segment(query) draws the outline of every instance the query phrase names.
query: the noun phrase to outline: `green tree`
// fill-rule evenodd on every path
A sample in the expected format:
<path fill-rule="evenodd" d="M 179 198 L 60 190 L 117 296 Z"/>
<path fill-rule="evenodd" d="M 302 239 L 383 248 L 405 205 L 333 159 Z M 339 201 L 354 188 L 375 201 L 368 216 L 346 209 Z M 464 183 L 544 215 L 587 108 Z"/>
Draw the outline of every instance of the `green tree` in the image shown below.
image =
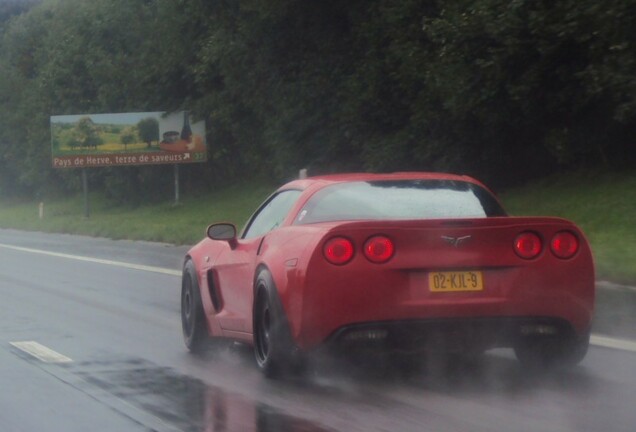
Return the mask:
<path fill-rule="evenodd" d="M 126 152 L 127 150 L 127 145 L 135 143 L 137 139 L 137 130 L 134 128 L 128 127 L 122 131 L 120 139 L 121 142 L 124 146 Z"/>
<path fill-rule="evenodd" d="M 98 133 L 98 130 L 91 118 L 87 116 L 80 118 L 75 128 L 75 135 L 81 147 L 89 149 L 96 149 L 98 145 L 102 143 Z"/>
<path fill-rule="evenodd" d="M 147 148 L 150 148 L 152 144 L 152 141 L 159 141 L 159 124 L 156 118 L 147 118 L 139 121 L 137 125 L 137 133 L 141 140 L 147 144 Z"/>
<path fill-rule="evenodd" d="M 209 161 L 184 168 L 184 183 L 191 176 L 211 182 L 231 182 L 246 170 L 273 179 L 289 178 L 304 166 L 314 173 L 364 169 L 380 171 L 418 169 L 460 171 L 504 184 L 570 167 L 603 165 L 632 168 L 636 162 L 636 79 L 636 10 L 632 1 L 565 0 L 549 1 L 497 0 L 391 0 L 363 1 L 250 0 L 234 1 L 178 0 L 47 0 L 30 7 L 0 11 L 0 190 L 28 194 L 54 187 L 75 189 L 76 174 L 50 168 L 50 116 L 59 114 L 189 110 L 208 125 L 208 142 L 214 143 Z M 116 196 L 127 191 L 116 170 L 92 171 L 93 181 Z M 129 183 L 160 184 L 164 167 L 148 167 L 142 171 L 128 170 Z M 159 140 L 155 127 L 146 144 Z"/>

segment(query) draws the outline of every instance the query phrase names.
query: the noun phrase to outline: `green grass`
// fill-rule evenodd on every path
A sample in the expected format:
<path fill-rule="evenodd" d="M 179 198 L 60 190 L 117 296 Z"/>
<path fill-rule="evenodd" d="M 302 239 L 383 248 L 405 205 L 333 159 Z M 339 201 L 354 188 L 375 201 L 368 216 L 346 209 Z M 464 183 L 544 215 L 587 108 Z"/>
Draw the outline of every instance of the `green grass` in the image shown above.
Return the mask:
<path fill-rule="evenodd" d="M 596 265 L 597 278 L 619 282 L 636 283 L 636 173 L 618 173 L 580 172 L 572 174 L 551 177 L 505 193 L 500 197 L 507 210 L 514 215 L 544 215 L 557 216 L 572 220 L 584 231 L 592 247 Z"/>
<path fill-rule="evenodd" d="M 73 148 L 66 146 L 53 150 L 53 156 L 65 156 L 88 155 L 95 155 L 130 152 L 147 152 L 149 153 L 162 151 L 155 142 L 149 149 L 146 143 L 142 142 L 131 143 L 126 146 L 116 141 L 106 141 L 95 148 Z"/>
<path fill-rule="evenodd" d="M 204 235 L 207 225 L 214 222 L 225 221 L 234 222 L 240 228 L 255 209 L 256 206 L 272 192 L 273 186 L 255 185 L 241 185 L 210 193 L 203 196 L 187 196 L 182 199 L 180 205 L 176 206 L 171 202 L 144 205 L 137 207 L 116 207 L 102 196 L 95 194 L 90 194 L 90 218 L 84 218 L 83 196 L 55 200 L 44 204 L 44 218 L 40 221 L 38 213 L 38 202 L 0 202 L 0 227 L 47 232 L 72 233 L 117 239 L 135 239 L 180 244 L 193 244 L 199 241 Z"/>
<path fill-rule="evenodd" d="M 144 205 L 136 208 L 116 207 L 99 195 L 91 194 L 91 218 L 83 218 L 83 201 L 81 196 L 45 202 L 45 218 L 39 221 L 37 202 L 0 202 L 0 227 L 52 232 L 74 233 L 119 239 L 126 238 L 181 244 L 194 244 L 203 237 L 205 228 L 210 223 L 220 221 L 234 222 L 240 227 L 260 202 L 273 190 L 273 186 L 255 183 L 236 186 L 198 196 L 185 196 L 178 207 L 170 202 Z M 545 215 L 562 217 L 572 220 L 584 230 L 592 246 L 599 279 L 636 284 L 636 173 L 618 174 L 591 172 L 556 176 L 532 183 L 527 186 L 506 191 L 500 197 L 506 208 L 512 215 Z"/>

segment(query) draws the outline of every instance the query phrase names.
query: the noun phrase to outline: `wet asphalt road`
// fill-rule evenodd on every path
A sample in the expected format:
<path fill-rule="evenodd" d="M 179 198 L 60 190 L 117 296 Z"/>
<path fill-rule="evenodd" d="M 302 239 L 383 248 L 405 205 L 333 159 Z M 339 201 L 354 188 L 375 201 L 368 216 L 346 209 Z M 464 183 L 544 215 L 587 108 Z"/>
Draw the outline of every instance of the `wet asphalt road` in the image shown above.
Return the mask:
<path fill-rule="evenodd" d="M 636 352 L 593 346 L 581 365 L 571 370 L 538 375 L 523 370 L 508 350 L 494 350 L 478 361 L 450 366 L 432 362 L 410 376 L 379 362 L 367 368 L 321 357 L 306 376 L 280 382 L 265 380 L 254 367 L 251 350 L 239 344 L 194 357 L 186 352 L 180 337 L 178 272 L 185 247 L 0 230 L 0 431 L 286 431 L 293 432 L 344 431 L 621 431 L 636 432 Z M 46 363 L 13 346 L 11 342 L 35 341 L 69 358 L 65 363 Z M 158 273 L 146 268 L 127 268 L 105 261 L 80 261 L 65 255 L 81 256 L 172 269 L 175 274 Z M 66 254 L 53 256 L 5 247 L 7 245 Z M 601 328 L 611 330 L 609 319 L 601 319 Z M 628 332 L 630 320 L 624 320 L 622 332 Z"/>

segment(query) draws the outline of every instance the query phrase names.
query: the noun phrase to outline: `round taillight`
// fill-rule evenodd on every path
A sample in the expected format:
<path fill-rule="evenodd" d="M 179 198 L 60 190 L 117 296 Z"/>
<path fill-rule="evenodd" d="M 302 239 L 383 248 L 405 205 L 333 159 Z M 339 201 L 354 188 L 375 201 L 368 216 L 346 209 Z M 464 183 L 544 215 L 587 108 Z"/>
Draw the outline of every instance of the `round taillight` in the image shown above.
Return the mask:
<path fill-rule="evenodd" d="M 387 237 L 378 235 L 370 238 L 365 242 L 363 251 L 366 258 L 375 263 L 383 263 L 388 261 L 393 255 L 395 250 L 393 242 Z"/>
<path fill-rule="evenodd" d="M 566 259 L 573 257 L 577 252 L 579 248 L 579 240 L 577 236 L 573 233 L 569 231 L 562 231 L 554 235 L 551 242 L 551 249 L 554 255 L 559 258 Z"/>
<path fill-rule="evenodd" d="M 541 253 L 542 247 L 542 242 L 539 236 L 532 232 L 524 232 L 517 236 L 514 242 L 514 249 L 518 256 L 525 259 L 532 259 L 536 257 Z"/>
<path fill-rule="evenodd" d="M 353 244 L 349 239 L 342 237 L 335 237 L 324 243 L 323 251 L 325 258 L 331 263 L 337 265 L 342 265 L 348 263 L 353 258 L 354 252 L 354 248 Z"/>

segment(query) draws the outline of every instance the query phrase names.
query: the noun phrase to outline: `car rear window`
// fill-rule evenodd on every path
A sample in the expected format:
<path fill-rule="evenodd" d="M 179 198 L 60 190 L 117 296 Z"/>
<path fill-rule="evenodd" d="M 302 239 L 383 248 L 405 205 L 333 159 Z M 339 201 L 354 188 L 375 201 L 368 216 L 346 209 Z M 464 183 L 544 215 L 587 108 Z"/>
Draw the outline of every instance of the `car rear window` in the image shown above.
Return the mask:
<path fill-rule="evenodd" d="M 505 212 L 494 197 L 482 187 L 468 182 L 449 180 L 401 180 L 399 181 L 377 181 L 341 183 L 326 187 L 312 196 L 297 216 L 296 224 L 305 224 L 341 220 L 375 220 L 459 218 L 475 218 L 499 216 L 505 216 Z"/>

